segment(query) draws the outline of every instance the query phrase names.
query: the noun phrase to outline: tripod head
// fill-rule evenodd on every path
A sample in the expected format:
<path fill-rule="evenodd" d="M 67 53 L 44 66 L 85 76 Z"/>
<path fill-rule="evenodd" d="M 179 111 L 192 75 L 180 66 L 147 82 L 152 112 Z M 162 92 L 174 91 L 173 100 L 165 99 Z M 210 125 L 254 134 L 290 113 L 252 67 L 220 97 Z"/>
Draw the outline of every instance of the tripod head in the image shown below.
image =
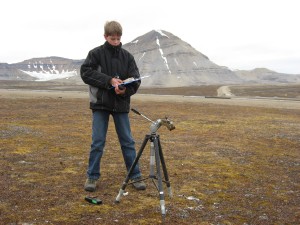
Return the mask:
<path fill-rule="evenodd" d="M 156 133 L 157 131 L 162 125 L 168 127 L 166 128 L 170 131 L 174 129 L 175 129 L 175 127 L 173 123 L 170 119 L 166 117 L 163 119 L 157 119 L 155 122 L 150 119 L 135 109 L 132 108 L 131 110 L 135 113 L 142 116 L 143 117 L 152 123 L 150 127 L 151 134 L 152 133 Z"/>

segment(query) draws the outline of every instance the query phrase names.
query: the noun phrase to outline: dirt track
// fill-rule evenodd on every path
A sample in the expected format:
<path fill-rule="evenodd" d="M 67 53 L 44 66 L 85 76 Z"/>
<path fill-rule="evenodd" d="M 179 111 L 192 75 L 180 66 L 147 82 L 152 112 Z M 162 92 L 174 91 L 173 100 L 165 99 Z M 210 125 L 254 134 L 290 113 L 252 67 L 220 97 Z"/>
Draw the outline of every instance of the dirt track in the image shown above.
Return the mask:
<path fill-rule="evenodd" d="M 230 88 L 227 86 L 221 86 L 221 87 L 217 89 L 217 96 L 222 97 L 226 96 L 231 97 L 229 96 L 234 96 L 231 92 Z"/>

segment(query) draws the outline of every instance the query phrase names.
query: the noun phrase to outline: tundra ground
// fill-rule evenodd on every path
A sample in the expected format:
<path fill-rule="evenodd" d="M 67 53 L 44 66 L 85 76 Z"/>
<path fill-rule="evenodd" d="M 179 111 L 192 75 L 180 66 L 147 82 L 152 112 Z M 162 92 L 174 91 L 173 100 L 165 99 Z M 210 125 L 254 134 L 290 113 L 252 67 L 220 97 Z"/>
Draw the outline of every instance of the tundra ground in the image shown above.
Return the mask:
<path fill-rule="evenodd" d="M 300 148 L 300 109 L 214 104 L 209 102 L 159 101 L 153 99 L 133 98 L 132 106 L 153 120 L 167 116 L 174 121 L 176 129 L 170 132 L 164 127 L 160 128 L 159 133 L 173 191 L 173 199 L 165 196 L 167 212 L 165 220 L 161 217 L 158 194 L 150 179 L 146 180 L 148 190 L 137 192 L 129 185 L 126 190 L 129 194 L 124 196 L 119 204 L 115 204 L 114 200 L 126 175 L 125 169 L 112 118 L 109 127 L 105 152 L 102 162 L 102 176 L 97 191 L 91 195 L 102 198 L 103 205 L 93 205 L 85 201 L 84 197 L 91 194 L 83 191 L 91 136 L 91 117 L 87 96 L 79 97 L 52 95 L 50 97 L 33 95 L 34 97 L 0 97 L 0 136 L 1 140 L 0 151 L 0 224 L 163 224 L 256 224 L 299 224 L 300 219 L 299 208 L 300 202 L 299 198 L 300 182 L 299 178 Z M 149 133 L 150 123 L 140 116 L 130 113 L 132 131 L 138 150 L 145 135 Z M 149 152 L 147 147 L 140 160 L 141 168 L 145 178 L 149 173 Z"/>

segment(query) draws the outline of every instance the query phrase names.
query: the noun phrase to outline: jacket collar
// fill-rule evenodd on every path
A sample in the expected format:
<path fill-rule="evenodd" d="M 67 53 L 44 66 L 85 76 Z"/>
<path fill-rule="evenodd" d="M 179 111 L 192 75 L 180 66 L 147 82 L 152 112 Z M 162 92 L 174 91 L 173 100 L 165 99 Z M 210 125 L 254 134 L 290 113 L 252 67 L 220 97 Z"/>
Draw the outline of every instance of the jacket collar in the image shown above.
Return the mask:
<path fill-rule="evenodd" d="M 119 52 L 122 46 L 122 44 L 121 42 L 118 46 L 114 46 L 110 44 L 106 41 L 104 44 L 104 45 L 106 48 L 115 52 Z"/>

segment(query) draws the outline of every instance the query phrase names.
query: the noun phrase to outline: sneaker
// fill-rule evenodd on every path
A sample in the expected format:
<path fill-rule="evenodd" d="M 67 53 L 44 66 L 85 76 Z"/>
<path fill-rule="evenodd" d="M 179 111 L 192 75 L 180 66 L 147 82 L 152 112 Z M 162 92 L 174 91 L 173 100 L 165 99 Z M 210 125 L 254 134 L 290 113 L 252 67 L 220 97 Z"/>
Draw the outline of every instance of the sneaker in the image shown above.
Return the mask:
<path fill-rule="evenodd" d="M 96 189 L 97 184 L 97 180 L 92 179 L 88 178 L 85 183 L 84 187 L 85 191 L 94 192 Z"/>
<path fill-rule="evenodd" d="M 146 188 L 146 184 L 142 181 L 142 177 L 140 177 L 130 180 L 134 183 L 132 183 L 135 189 L 138 190 L 145 190 Z"/>

